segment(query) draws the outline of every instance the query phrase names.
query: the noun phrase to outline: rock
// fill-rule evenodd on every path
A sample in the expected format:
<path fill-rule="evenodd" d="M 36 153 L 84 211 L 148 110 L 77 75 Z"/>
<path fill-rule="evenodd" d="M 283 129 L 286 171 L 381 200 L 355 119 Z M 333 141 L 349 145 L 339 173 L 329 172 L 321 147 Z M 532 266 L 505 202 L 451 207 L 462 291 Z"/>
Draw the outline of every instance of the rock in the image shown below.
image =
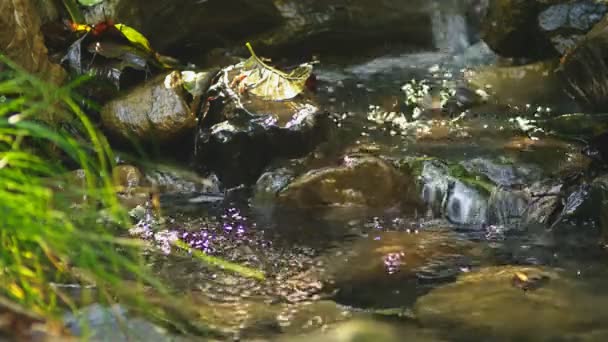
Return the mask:
<path fill-rule="evenodd" d="M 38 76 L 42 79 L 57 85 L 61 84 L 65 79 L 67 75 L 63 68 L 49 60 L 47 49 L 44 42 L 44 38 L 40 30 L 41 22 L 40 14 L 36 5 L 32 0 L 4 0 L 0 5 L 0 27 L 3 27 L 0 33 L 0 51 L 17 64 L 27 71 Z"/>
<path fill-rule="evenodd" d="M 598 309 L 608 304 L 608 296 L 600 284 L 593 284 L 563 270 L 540 267 L 512 266 L 497 266 L 483 268 L 467 274 L 462 274 L 455 283 L 442 286 L 419 298 L 414 307 L 414 314 L 424 326 L 431 327 L 435 326 L 450 329 L 450 336 L 455 339 L 462 338 L 467 339 L 473 336 L 486 340 L 494 340 L 507 341 L 529 339 L 534 340 L 578 339 L 589 331 L 589 325 L 593 322 L 602 322 L 608 319 L 608 312 Z"/>
<path fill-rule="evenodd" d="M 145 165 L 145 176 L 146 180 L 161 192 L 165 194 L 172 193 L 178 194 L 203 193 L 221 193 L 222 186 L 216 176 L 212 174 L 205 177 L 193 171 L 177 166 L 166 164 L 153 163 L 155 164 Z"/>
<path fill-rule="evenodd" d="M 238 70 L 232 70 L 230 66 L 222 71 L 223 75 L 214 86 L 211 94 L 214 98 L 205 117 L 200 121 L 196 139 L 196 160 L 203 170 L 210 170 L 216 173 L 224 184 L 229 187 L 241 184 L 253 184 L 273 160 L 281 158 L 295 158 L 303 156 L 328 137 L 335 126 L 326 113 L 319 109 L 312 98 L 305 92 L 288 101 L 266 101 L 249 94 L 241 94 L 237 87 L 228 83 L 238 75 Z"/>
<path fill-rule="evenodd" d="M 357 319 L 325 327 L 319 331 L 301 336 L 293 337 L 284 337 L 279 339 L 280 342 L 304 342 L 308 341 L 329 342 L 393 342 L 405 341 L 438 342 L 444 340 L 439 338 L 437 333 L 427 329 L 409 326 L 405 326 L 401 323 L 397 324 L 391 324 L 375 319 Z"/>
<path fill-rule="evenodd" d="M 260 0 L 253 3 L 241 0 L 230 0 L 222 2 L 188 0 L 178 4 L 168 4 L 163 1 L 125 0 L 107 0 L 100 5 L 87 9 L 86 17 L 88 23 L 93 24 L 103 21 L 108 17 L 136 28 L 151 40 L 152 46 L 161 51 L 170 51 L 195 62 L 204 53 L 216 48 L 231 48 L 249 40 L 261 53 L 278 55 L 281 51 L 300 56 L 306 53 L 326 53 L 330 51 L 344 54 L 364 48 L 381 46 L 385 43 L 398 43 L 427 49 L 434 48 L 435 32 L 439 24 L 453 28 L 447 33 L 454 33 L 453 24 L 466 31 L 467 27 L 476 16 L 476 10 L 470 5 L 479 1 L 460 0 L 450 1 L 459 12 L 447 19 L 440 13 L 445 6 L 445 2 L 416 0 L 405 6 L 399 0 L 382 0 L 371 3 L 365 0 L 344 1 L 340 0 L 315 0 L 295 1 Z M 169 29 L 160 23 L 178 23 Z M 439 22 L 437 18 L 447 20 L 447 23 Z"/>
<path fill-rule="evenodd" d="M 256 337 L 266 340 L 276 338 L 278 334 L 296 335 L 317 329 L 324 325 L 342 321 L 350 317 L 350 312 L 346 309 L 331 301 L 323 300 L 313 302 L 309 301 L 296 304 L 272 303 L 251 299 L 239 299 L 232 301 L 211 300 L 202 294 L 194 293 L 190 296 L 194 305 L 198 308 L 199 314 L 198 320 L 203 325 L 222 333 L 227 336 L 238 337 L 245 340 L 252 340 Z"/>
<path fill-rule="evenodd" d="M 278 200 L 280 204 L 300 208 L 307 208 L 339 206 L 348 206 L 378 208 L 387 208 L 403 205 L 411 209 L 417 207 L 419 203 L 414 176 L 411 170 L 404 169 L 401 174 L 395 167 L 379 158 L 365 155 L 348 155 L 341 159 L 341 165 L 312 170 L 298 177 L 278 194 Z"/>
<path fill-rule="evenodd" d="M 142 172 L 136 167 L 132 165 L 119 165 L 114 167 L 112 171 L 114 186 L 118 188 L 118 191 L 129 191 L 141 186 L 145 186 L 144 179 Z"/>
<path fill-rule="evenodd" d="M 564 3 L 559 3 L 548 7 L 541 12 L 538 17 L 538 24 L 541 30 L 548 38 L 557 52 L 561 55 L 565 54 L 575 47 L 585 34 L 591 30 L 594 25 L 602 19 L 608 10 L 607 4 L 591 0 L 579 0 L 574 2 Z"/>
<path fill-rule="evenodd" d="M 364 0 L 358 0 L 352 1 L 347 4 L 339 1 L 332 2 L 313 0 L 306 1 L 274 1 L 275 7 L 281 18 L 280 26 L 262 35 L 256 41 L 268 48 L 273 47 L 284 47 L 288 50 L 297 49 L 306 51 L 323 52 L 328 49 L 343 53 L 355 49 L 360 49 L 366 45 L 373 46 L 384 41 L 399 41 L 409 45 L 429 48 L 433 46 L 433 10 L 437 10 L 430 1 L 416 1 L 405 6 L 394 0 L 382 0 L 372 4 Z"/>
<path fill-rule="evenodd" d="M 134 341 L 183 341 L 183 339 L 169 335 L 166 330 L 140 318 L 132 318 L 127 316 L 126 310 L 118 305 L 115 305 L 109 308 L 99 304 L 95 304 L 80 310 L 76 315 L 68 314 L 64 316 L 65 323 L 69 330 L 76 336 L 88 336 L 88 339 L 96 341 Z"/>
<path fill-rule="evenodd" d="M 430 211 L 436 216 L 442 216 L 454 223 L 462 225 L 469 225 L 480 228 L 482 224 L 488 223 L 488 212 L 489 198 L 495 187 L 493 183 L 478 175 L 468 173 L 462 166 L 456 165 L 451 166 L 438 160 L 423 161 L 420 171 L 420 180 L 421 196 Z"/>
<path fill-rule="evenodd" d="M 460 240 L 444 229 L 404 232 L 374 232 L 324 256 L 328 282 L 327 286 L 337 291 L 335 298 L 339 303 L 360 308 L 387 308 L 406 307 L 415 301 L 417 287 L 422 283 L 435 283 L 452 279 L 458 274 L 462 255 L 467 254 L 470 247 L 466 241 Z"/>
<path fill-rule="evenodd" d="M 520 66 L 504 67 L 490 66 L 481 68 L 477 70 L 465 73 L 465 78 L 470 87 L 482 90 L 491 96 L 487 100 L 499 105 L 503 105 L 524 107 L 531 104 L 536 106 L 540 105 L 551 106 L 563 104 L 566 97 L 563 91 L 562 84 L 560 79 L 555 71 L 558 66 L 556 62 L 552 61 L 546 61 Z"/>
<path fill-rule="evenodd" d="M 608 54 L 608 19 L 604 19 L 597 24 L 578 44 L 575 48 L 566 55 L 562 60 L 559 74 L 562 80 L 566 91 L 585 111 L 600 112 L 605 112 L 608 108 L 608 68 L 605 63 L 606 57 Z"/>
<path fill-rule="evenodd" d="M 542 172 L 538 167 L 523 165 L 515 165 L 514 163 L 504 162 L 499 162 L 489 159 L 477 157 L 463 162 L 462 164 L 470 173 L 482 174 L 488 177 L 494 184 L 506 187 L 517 185 L 527 184 L 540 179 Z"/>
<path fill-rule="evenodd" d="M 539 14 L 546 6 L 542 0 L 497 0 L 495 1 L 490 1 L 486 14 L 482 22 L 481 33 L 482 39 L 496 52 L 503 57 L 528 58 L 539 60 L 548 57 L 555 56 L 556 52 L 549 41 L 537 25 L 537 19 Z"/>
<path fill-rule="evenodd" d="M 196 123 L 196 114 L 192 112 L 186 100 L 185 91 L 182 86 L 180 72 L 173 72 L 169 74 L 157 77 L 130 91 L 124 95 L 105 104 L 101 111 L 101 120 L 104 127 L 113 135 L 126 141 L 166 143 L 182 139 L 194 130 Z"/>
<path fill-rule="evenodd" d="M 268 203 L 273 204 L 277 194 L 286 187 L 288 186 L 295 176 L 293 171 L 287 168 L 281 168 L 266 172 L 258 179 L 255 185 L 254 196 L 254 202 L 257 204 L 264 204 Z"/>

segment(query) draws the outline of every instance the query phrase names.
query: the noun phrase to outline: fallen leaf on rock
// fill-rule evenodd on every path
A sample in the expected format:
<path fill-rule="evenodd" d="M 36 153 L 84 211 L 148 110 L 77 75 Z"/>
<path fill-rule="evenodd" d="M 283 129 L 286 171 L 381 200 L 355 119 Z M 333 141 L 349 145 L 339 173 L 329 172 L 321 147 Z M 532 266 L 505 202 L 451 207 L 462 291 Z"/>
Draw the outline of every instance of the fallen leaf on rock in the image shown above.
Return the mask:
<path fill-rule="evenodd" d="M 239 89 L 243 89 L 254 95 L 266 100 L 273 101 L 281 101 L 290 99 L 296 96 L 302 92 L 306 86 L 307 81 L 311 75 L 313 67 L 311 63 L 304 63 L 292 70 L 289 74 L 276 69 L 266 64 L 257 56 L 249 43 L 246 43 L 247 47 L 251 53 L 251 57 L 243 63 L 243 72 L 235 78 L 238 78 Z"/>

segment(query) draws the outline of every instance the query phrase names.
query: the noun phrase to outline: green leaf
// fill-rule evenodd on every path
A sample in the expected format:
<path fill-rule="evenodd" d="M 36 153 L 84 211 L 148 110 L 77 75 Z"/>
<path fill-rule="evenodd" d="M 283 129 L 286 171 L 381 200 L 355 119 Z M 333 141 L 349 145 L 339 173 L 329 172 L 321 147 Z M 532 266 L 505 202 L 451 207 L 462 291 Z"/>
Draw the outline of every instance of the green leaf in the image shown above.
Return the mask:
<path fill-rule="evenodd" d="M 246 45 L 252 55 L 243 65 L 245 78 L 239 83 L 252 94 L 257 96 L 265 100 L 276 101 L 288 100 L 296 96 L 303 91 L 306 82 L 312 72 L 312 64 L 308 63 L 303 64 L 294 69 L 288 74 L 273 68 L 262 61 L 255 53 L 249 42 Z"/>
<path fill-rule="evenodd" d="M 191 252 L 193 256 L 201 261 L 206 264 L 210 266 L 216 267 L 239 274 L 243 276 L 260 280 L 264 280 L 265 276 L 263 272 L 258 270 L 232 263 L 224 260 L 204 253 L 198 250 L 192 248 L 182 241 L 180 240 L 174 242 L 175 246 L 183 250 Z"/>
<path fill-rule="evenodd" d="M 78 0 L 78 2 L 80 5 L 87 6 L 87 7 L 94 6 L 103 2 L 105 0 Z"/>

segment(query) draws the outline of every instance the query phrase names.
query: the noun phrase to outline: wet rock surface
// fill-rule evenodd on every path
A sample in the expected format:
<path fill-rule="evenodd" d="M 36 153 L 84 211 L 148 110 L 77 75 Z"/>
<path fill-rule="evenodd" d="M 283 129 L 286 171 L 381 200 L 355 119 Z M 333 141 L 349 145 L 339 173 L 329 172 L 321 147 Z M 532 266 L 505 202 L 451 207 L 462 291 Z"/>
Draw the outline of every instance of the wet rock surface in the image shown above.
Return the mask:
<path fill-rule="evenodd" d="M 136 143 L 168 143 L 178 141 L 194 130 L 196 123 L 196 114 L 192 112 L 186 100 L 186 95 L 182 85 L 181 75 L 177 72 L 173 72 L 167 75 L 161 75 L 118 98 L 104 105 L 101 111 L 101 120 L 104 128 L 115 137 L 128 141 L 132 141 Z"/>
<path fill-rule="evenodd" d="M 338 302 L 358 308 L 374 309 L 405 307 L 410 306 L 420 290 L 416 288 L 422 283 L 435 284 L 451 280 L 458 273 L 460 266 L 466 266 L 468 261 L 465 256 L 470 248 L 465 241 L 460 241 L 448 232 L 440 229 L 420 230 L 411 229 L 406 231 L 380 232 L 372 232 L 338 250 L 329 253 L 326 269 L 331 281 L 328 287 L 336 290 L 335 298 Z"/>
<path fill-rule="evenodd" d="M 162 1 L 114 0 L 105 2 L 88 10 L 87 22 L 92 24 L 100 22 L 109 17 L 137 28 L 150 38 L 153 46 L 162 51 L 169 50 L 195 59 L 214 48 L 231 48 L 247 40 L 254 42 L 265 53 L 276 51 L 305 53 L 330 51 L 343 54 L 366 45 L 379 46 L 388 41 L 419 47 L 434 48 L 435 24 L 441 17 L 441 12 L 447 7 L 445 2 L 417 1 L 406 6 L 395 0 L 383 0 L 372 4 L 363 0 L 349 1 L 281 1 L 265 0 L 252 3 L 240 0 L 232 0 L 222 3 L 189 0 L 179 5 L 168 5 Z M 462 25 L 466 25 L 466 12 L 475 13 L 470 1 L 458 1 L 449 2 L 449 7 L 455 7 L 461 17 Z M 158 23 L 173 23 L 179 17 L 180 25 L 165 26 Z"/>
<path fill-rule="evenodd" d="M 593 309 L 608 299 L 604 291 L 590 293 L 590 284 L 582 281 L 571 272 L 543 267 L 509 266 L 499 266 L 480 269 L 460 276 L 456 282 L 436 289 L 419 299 L 414 308 L 414 313 L 425 325 L 451 327 L 455 339 L 474 334 L 488 338 L 503 340 L 518 339 L 550 340 L 554 338 L 580 338 L 588 333 L 588 325 L 592 322 L 605 320 L 606 313 Z"/>
<path fill-rule="evenodd" d="M 401 205 L 416 207 L 419 203 L 415 188 L 415 181 L 411 170 L 402 170 L 401 174 L 389 163 L 375 157 L 363 155 L 349 155 L 342 158 L 341 165 L 334 167 L 329 167 L 310 171 L 298 177 L 278 193 L 278 200 L 280 204 L 302 208 L 309 208 L 329 206 L 357 206 L 377 208 L 388 208 Z"/>
<path fill-rule="evenodd" d="M 253 184 L 274 159 L 301 157 L 330 136 L 333 126 L 326 112 L 322 111 L 314 101 L 304 93 L 291 100 L 285 101 L 270 101 L 240 93 L 237 86 L 230 83 L 239 74 L 232 66 L 221 72 L 212 92 L 213 100 L 209 105 L 209 110 L 201 120 L 196 135 L 196 159 L 201 168 L 215 171 L 227 187 L 243 184 Z"/>

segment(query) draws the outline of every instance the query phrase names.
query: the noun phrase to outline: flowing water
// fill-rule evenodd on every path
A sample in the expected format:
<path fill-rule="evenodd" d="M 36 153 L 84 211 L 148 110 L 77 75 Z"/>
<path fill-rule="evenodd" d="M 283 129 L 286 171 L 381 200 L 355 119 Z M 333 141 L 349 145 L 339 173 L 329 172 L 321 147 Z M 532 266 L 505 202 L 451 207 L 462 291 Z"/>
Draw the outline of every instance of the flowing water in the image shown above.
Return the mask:
<path fill-rule="evenodd" d="M 494 63 L 495 57 L 481 45 L 471 46 L 464 16 L 438 10 L 436 40 L 440 51 L 389 55 L 362 62 L 324 62 L 317 68 L 319 105 L 331 113 L 338 132 L 309 165 L 324 165 L 350 151 L 370 153 L 391 160 L 414 158 L 437 159 L 422 167 L 420 198 L 426 203 L 426 210 L 410 212 L 392 208 L 367 209 L 342 207 L 301 210 L 287 209 L 256 199 L 249 189 L 233 189 L 221 197 L 191 202 L 189 194 L 162 198 L 166 231 L 153 237 L 161 245 L 174 234 L 198 250 L 265 271 L 268 280 L 261 282 L 203 266 L 198 260 L 172 255 L 150 257 L 156 271 L 179 290 L 192 295 L 201 312 L 201 322 L 224 333 L 220 339 L 307 341 L 400 341 L 548 340 L 555 341 L 601 340 L 607 336 L 603 303 L 608 298 L 605 254 L 598 245 L 599 227 L 585 221 L 564 221 L 550 230 L 539 224 L 527 223 L 522 215 L 529 202 L 517 191 L 536 182 L 556 182 L 555 171 L 571 163 L 582 147 L 572 142 L 549 138 L 531 139 L 509 118 L 538 110 L 538 103 L 519 109 L 488 105 L 476 107 L 462 116 L 459 108 L 450 118 L 435 108 L 442 88 L 458 89 L 468 67 Z M 404 84 L 425 79 L 433 90 L 421 103 L 422 114 L 412 121 L 412 109 L 404 106 Z M 490 191 L 449 177 L 453 164 L 483 174 L 496 186 Z M 516 279 L 521 272 L 533 279 L 536 271 L 548 283 Z M 360 182 L 383 182 L 363 178 Z M 467 274 L 475 279 L 467 283 Z"/>

